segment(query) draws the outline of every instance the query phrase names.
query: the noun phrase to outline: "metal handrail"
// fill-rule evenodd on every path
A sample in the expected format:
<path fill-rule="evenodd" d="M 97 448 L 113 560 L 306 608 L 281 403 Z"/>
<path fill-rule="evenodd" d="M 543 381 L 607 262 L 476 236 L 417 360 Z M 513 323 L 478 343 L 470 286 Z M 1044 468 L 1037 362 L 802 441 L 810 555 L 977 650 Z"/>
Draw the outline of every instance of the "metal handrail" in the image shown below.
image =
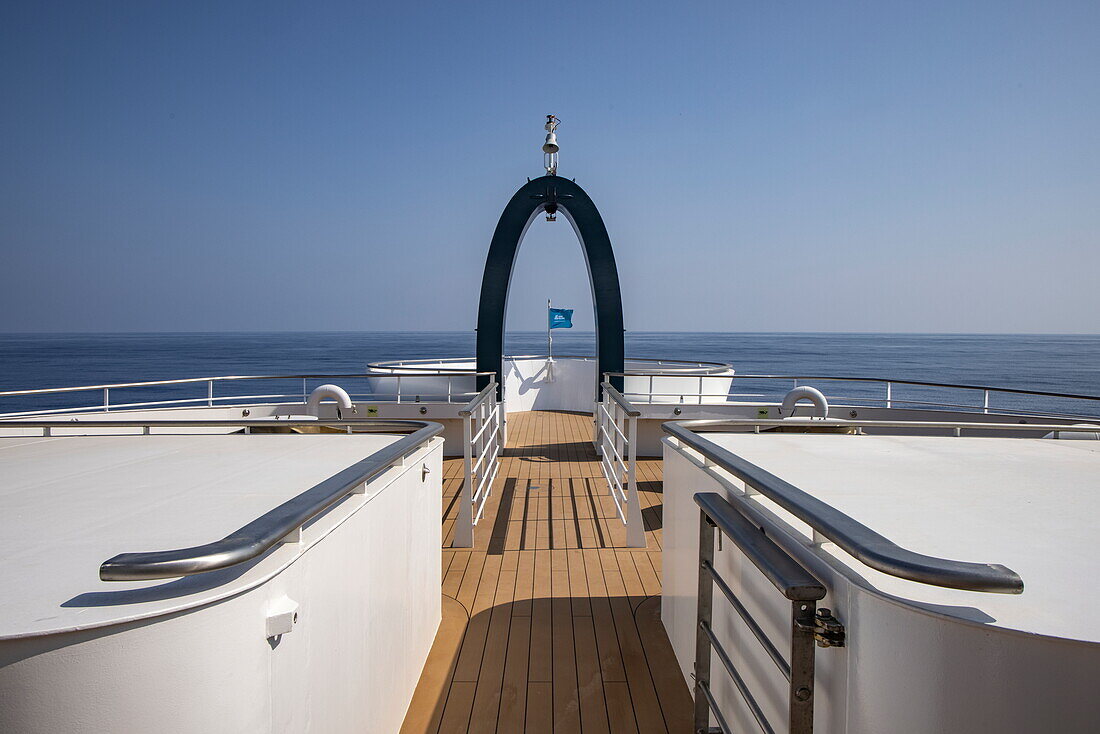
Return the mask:
<path fill-rule="evenodd" d="M 858 377 L 779 375 L 735 375 L 734 377 L 742 379 L 778 379 L 825 380 L 903 384 L 908 385 L 976 390 L 987 390 L 996 392 L 1072 399 L 1095 400 L 1100 400 L 1100 396 L 1062 393 L 1015 388 L 966 384 L 942 383 L 888 378 L 868 377 Z"/>
<path fill-rule="evenodd" d="M 444 364 L 450 362 L 471 362 L 476 361 L 471 357 L 450 358 L 405 360 L 397 360 L 368 363 L 367 367 L 371 369 L 386 370 L 410 370 L 410 374 L 417 372 L 435 373 L 430 371 L 439 368 L 416 366 L 425 363 Z M 728 363 L 699 360 L 681 360 L 646 358 L 633 358 L 627 357 L 626 362 L 650 362 L 660 364 L 671 364 L 694 365 L 696 369 L 732 369 L 732 365 Z M 505 359 L 513 360 L 522 359 L 547 359 L 549 355 L 507 355 Z M 595 355 L 555 355 L 555 359 L 572 359 L 595 360 Z M 462 375 L 481 374 L 496 374 L 492 372 L 484 373 L 476 373 L 471 369 L 462 371 Z M 604 374 L 619 376 L 620 373 L 606 373 Z M 637 372 L 628 370 L 625 374 L 634 374 Z M 671 371 L 667 374 L 680 374 Z M 686 367 L 680 369 L 687 370 L 692 367 Z"/>
<path fill-rule="evenodd" d="M 385 431 L 415 428 L 414 432 L 385 447 L 267 512 L 220 540 L 203 545 L 173 550 L 119 554 L 101 563 L 99 575 L 102 581 L 126 581 L 170 578 L 200 574 L 233 566 L 258 557 L 364 484 L 373 480 L 391 466 L 443 431 L 442 424 L 425 421 L 358 421 L 280 421 L 282 425 L 316 426 L 321 425 L 358 426 L 367 424 Z M 230 423 L 226 421 L 195 422 L 186 420 L 183 425 L 204 425 Z M 232 425 L 252 424 L 270 426 L 272 422 L 244 421 Z M 165 421 L 152 425 L 178 424 Z"/>
<path fill-rule="evenodd" d="M 825 587 L 796 561 L 738 512 L 719 494 L 711 492 L 695 494 L 694 500 L 711 522 L 728 537 L 734 540 L 760 571 L 785 598 L 792 601 L 821 600 L 826 594 Z M 706 569 L 712 573 L 716 573 L 708 563 Z"/>
<path fill-rule="evenodd" d="M 495 396 L 497 387 L 497 383 L 493 381 L 483 389 L 473 398 L 466 404 L 464 408 L 459 410 L 459 415 L 463 417 L 470 416 L 473 412 L 478 407 L 491 396 Z M 496 373 L 487 373 L 491 375 Z"/>
<path fill-rule="evenodd" d="M 1100 401 L 1100 396 L 1063 393 L 1016 388 L 981 385 L 946 383 L 875 377 L 804 375 L 735 374 L 726 375 L 693 375 L 693 377 L 701 377 L 710 379 L 721 378 L 738 380 L 763 379 L 815 380 L 850 382 L 861 382 L 961 389 L 1069 399 L 1092 400 Z M 606 376 L 663 376 L 660 372 L 649 373 L 629 372 L 623 373 L 607 371 Z"/>
<path fill-rule="evenodd" d="M 254 380 L 367 378 L 388 377 L 397 375 L 362 373 L 336 373 L 334 374 L 297 374 L 275 375 L 230 375 L 120 383 L 50 388 L 0 391 L 0 397 L 26 395 L 59 393 L 109 389 L 212 382 Z M 448 373 L 433 373 L 431 377 L 465 377 L 482 374 L 496 374 L 491 372 L 478 373 L 468 372 L 450 372 Z M 419 375 L 403 375 L 409 377 L 415 377 Z"/>
<path fill-rule="evenodd" d="M 692 431 L 692 426 L 713 427 L 716 421 L 665 422 L 661 429 L 682 443 L 696 450 L 719 467 L 740 479 L 869 567 L 896 577 L 936 586 L 994 593 L 1023 593 L 1023 581 L 1017 573 L 1000 564 L 962 562 L 920 554 L 901 547 L 840 511 L 786 481 Z M 784 424 L 782 420 L 767 423 Z"/>
<path fill-rule="evenodd" d="M 641 416 L 641 411 L 637 410 L 622 394 L 607 381 L 602 381 L 601 387 L 609 397 L 621 407 L 629 417 L 637 417 Z"/>
<path fill-rule="evenodd" d="M 811 424 L 804 418 L 770 419 L 728 418 L 679 421 L 675 423 L 708 432 L 717 432 L 727 428 L 744 427 L 764 428 L 787 427 L 802 425 L 828 426 L 834 428 L 893 428 L 948 429 L 958 432 L 964 430 L 979 430 L 1081 432 L 1100 432 L 1100 423 L 1064 424 L 973 422 L 959 421 L 918 421 L 832 418 L 826 423 L 819 420 Z M 0 426 L 8 424 L 5 420 Z"/>

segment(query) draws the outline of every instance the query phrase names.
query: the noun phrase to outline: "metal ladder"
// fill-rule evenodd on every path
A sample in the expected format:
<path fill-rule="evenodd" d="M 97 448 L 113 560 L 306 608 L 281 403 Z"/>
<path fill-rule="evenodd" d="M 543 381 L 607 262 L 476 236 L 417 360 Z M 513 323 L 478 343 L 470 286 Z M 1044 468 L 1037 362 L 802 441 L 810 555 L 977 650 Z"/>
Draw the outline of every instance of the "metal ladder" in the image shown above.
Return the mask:
<path fill-rule="evenodd" d="M 698 493 L 693 497 L 701 509 L 700 526 L 698 597 L 696 638 L 694 731 L 698 734 L 731 734 L 732 730 L 718 705 L 711 688 L 712 650 L 717 655 L 761 730 L 767 734 L 774 734 L 774 729 L 712 629 L 714 586 L 718 587 L 751 632 L 789 682 L 788 731 L 792 734 L 808 734 L 813 731 L 815 645 L 823 647 L 844 646 L 844 627 L 825 608 L 817 609 L 815 604 L 826 595 L 826 588 L 794 558 L 767 536 L 763 529 L 718 493 Z M 789 658 L 785 659 L 713 565 L 716 529 L 729 538 L 791 604 L 791 641 Z M 712 713 L 718 724 L 717 729 L 709 726 Z M 735 496 L 734 502 L 744 502 Z"/>

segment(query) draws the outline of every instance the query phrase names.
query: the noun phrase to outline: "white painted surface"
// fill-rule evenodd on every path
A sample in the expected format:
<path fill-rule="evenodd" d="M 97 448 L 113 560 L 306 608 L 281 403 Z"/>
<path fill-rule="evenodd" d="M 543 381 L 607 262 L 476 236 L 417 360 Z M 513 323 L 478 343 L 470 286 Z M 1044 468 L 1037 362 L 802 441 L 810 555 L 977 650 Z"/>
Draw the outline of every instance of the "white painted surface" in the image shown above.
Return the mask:
<path fill-rule="evenodd" d="M 1021 574 L 1026 585 L 1023 595 L 983 594 L 918 585 L 871 571 L 830 545 L 811 547 L 805 527 L 766 500 L 753 499 L 775 525 L 768 534 L 791 551 L 824 582 L 830 593 L 824 602 L 848 628 L 848 648 L 817 650 L 816 724 L 819 730 L 833 732 L 953 732 L 1094 731 L 1100 706 L 1091 689 L 1100 675 L 1100 645 L 1090 613 L 1100 592 L 1088 581 L 1099 572 L 1095 531 L 1100 452 L 1076 448 L 1092 444 L 1020 439 L 798 435 L 730 435 L 708 434 L 708 438 L 834 505 L 894 541 L 913 550 L 954 559 L 1003 563 Z M 662 617 L 685 676 L 690 674 L 694 656 L 699 515 L 693 493 L 712 490 L 727 495 L 738 490 L 665 443 Z M 717 590 L 715 628 L 773 722 L 785 720 L 785 682 Z M 789 650 L 790 606 L 728 540 L 715 565 L 782 651 Z M 736 727 L 754 727 L 717 662 L 713 678 L 718 697 Z"/>
<path fill-rule="evenodd" d="M 595 398 L 596 380 L 596 361 L 591 357 L 556 357 L 551 365 L 546 357 L 508 357 L 504 359 L 505 375 L 505 397 L 508 412 L 536 410 L 562 410 L 592 413 Z M 685 364 L 669 365 L 643 360 L 626 360 L 626 370 L 669 370 L 670 374 L 654 376 L 627 376 L 624 380 L 624 390 L 632 400 L 643 394 L 658 393 L 652 400 L 657 403 L 708 402 L 725 400 L 731 385 L 733 372 L 714 365 L 701 364 L 694 368 Z M 474 370 L 474 360 L 446 360 L 434 363 L 424 361 L 412 363 L 406 369 L 391 362 L 371 369 L 381 372 L 402 374 L 401 393 L 407 395 L 448 395 L 448 378 L 429 375 L 431 370 Z M 370 377 L 371 392 L 393 395 L 398 390 L 396 377 Z M 449 377 L 451 393 L 476 393 L 475 377 Z M 699 379 L 699 374 L 727 373 L 720 377 Z"/>
<path fill-rule="evenodd" d="M 301 544 L 283 544 L 254 563 L 180 580 L 115 583 L 98 581 L 98 563 L 120 551 L 166 549 L 212 541 L 398 437 L 339 435 L 323 436 L 252 435 L 248 436 L 0 438 L 0 458 L 8 481 L 0 487 L 7 514 L 0 549 L 7 561 L 0 569 L 0 631 L 0 731 L 280 731 L 397 731 L 439 623 L 441 440 L 435 438 L 402 466 L 393 468 L 306 527 Z M 296 606 L 299 615 L 290 632 L 269 641 L 267 620 Z"/>
<path fill-rule="evenodd" d="M 124 428 L 84 428 L 79 425 L 81 420 L 158 421 L 187 420 L 234 420 L 242 418 L 245 410 L 249 420 L 279 419 L 312 420 L 318 416 L 304 415 L 305 403 L 284 403 L 280 404 L 254 404 L 217 407 L 177 408 L 103 411 L 26 419 L 49 421 L 64 420 L 73 422 L 73 427 L 52 428 L 54 436 L 75 435 L 141 435 L 142 427 Z M 440 403 L 399 403 L 361 400 L 354 403 L 358 413 L 344 415 L 344 419 L 405 419 L 428 420 L 444 425 L 445 456 L 462 456 L 462 425 L 458 413 L 463 405 Z M 225 434 L 241 432 L 239 427 L 153 427 L 151 434 L 164 435 Z M 42 430 L 33 428 L 6 428 L 0 419 L 0 436 L 41 436 Z M 319 410 L 321 419 L 337 420 L 335 403 L 320 403 Z"/>

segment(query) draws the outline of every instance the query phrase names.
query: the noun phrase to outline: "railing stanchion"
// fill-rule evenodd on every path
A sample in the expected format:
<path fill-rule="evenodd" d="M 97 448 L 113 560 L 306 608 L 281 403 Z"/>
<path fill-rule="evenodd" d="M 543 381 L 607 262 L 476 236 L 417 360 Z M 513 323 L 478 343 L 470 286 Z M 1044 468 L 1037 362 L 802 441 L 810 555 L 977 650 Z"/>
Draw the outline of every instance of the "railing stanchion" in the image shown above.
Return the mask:
<path fill-rule="evenodd" d="M 208 391 L 207 389 L 207 403 L 208 407 L 212 407 L 213 405 L 214 383 L 212 379 L 207 382 Z"/>
<path fill-rule="evenodd" d="M 637 483 L 637 416 L 628 416 L 627 420 L 628 426 L 628 464 L 627 527 L 627 546 L 637 548 L 646 547 L 646 541 Z"/>
<path fill-rule="evenodd" d="M 694 667 L 694 733 L 705 734 L 710 730 L 710 712 L 709 697 L 711 665 L 711 646 L 707 632 L 710 629 L 713 617 L 713 586 L 709 569 L 713 566 L 714 556 L 714 539 L 715 527 L 702 511 L 700 515 L 696 643 Z"/>
<path fill-rule="evenodd" d="M 460 494 L 458 515 L 455 526 L 455 534 L 453 543 L 454 547 L 473 547 L 473 482 L 472 439 L 473 435 L 472 426 L 473 418 L 472 414 L 468 413 L 462 417 L 463 424 L 464 480 Z"/>
<path fill-rule="evenodd" d="M 892 408 L 892 383 L 887 381 L 886 386 L 886 399 L 885 403 L 887 408 Z"/>
<path fill-rule="evenodd" d="M 614 425 L 615 429 L 614 446 L 614 452 L 616 457 L 612 469 L 618 483 L 621 487 L 624 476 L 620 462 L 625 452 L 624 447 L 623 435 L 625 426 L 620 423 L 620 412 L 618 404 L 613 404 L 613 411 L 611 421 Z M 616 489 L 614 485 L 610 488 L 613 495 Z"/>
<path fill-rule="evenodd" d="M 789 727 L 791 732 L 813 732 L 815 651 L 815 623 L 816 601 L 793 601 L 792 605 L 790 677 L 789 686 Z"/>
<path fill-rule="evenodd" d="M 602 454 L 600 434 L 601 419 L 600 410 L 602 403 L 597 399 L 594 403 L 593 413 L 592 434 L 592 442 L 598 457 Z"/>
<path fill-rule="evenodd" d="M 104 412 L 109 412 L 110 406 L 110 402 L 109 398 L 110 388 L 104 388 L 103 393 L 103 408 Z"/>
<path fill-rule="evenodd" d="M 990 396 L 990 391 L 987 389 L 983 391 L 983 413 L 988 415 L 990 404 L 989 400 Z"/>

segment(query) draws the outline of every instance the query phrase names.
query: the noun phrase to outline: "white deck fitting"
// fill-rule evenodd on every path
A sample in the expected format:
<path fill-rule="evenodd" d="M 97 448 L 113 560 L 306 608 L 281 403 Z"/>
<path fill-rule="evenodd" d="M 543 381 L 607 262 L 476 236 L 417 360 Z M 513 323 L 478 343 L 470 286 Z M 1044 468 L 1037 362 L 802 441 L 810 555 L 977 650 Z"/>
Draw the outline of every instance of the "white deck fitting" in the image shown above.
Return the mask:
<path fill-rule="evenodd" d="M 98 580 L 99 563 L 119 553 L 175 549 L 216 541 L 290 498 L 400 438 L 392 435 L 252 435 L 222 436 L 170 436 L 0 437 L 0 459 L 5 467 L 0 502 L 5 509 L 5 531 L 0 537 L 0 588 L 18 591 L 0 596 L 0 639 L 98 626 L 200 605 L 250 587 L 296 555 L 294 546 L 280 546 L 260 563 L 203 575 L 221 582 L 208 584 L 201 576 L 179 581 L 105 582 Z M 132 590 L 176 584 L 176 594 L 151 593 L 148 600 Z"/>
<path fill-rule="evenodd" d="M 904 437 L 785 434 L 706 434 L 707 439 L 728 449 L 833 506 L 900 545 L 916 552 L 956 560 L 1004 564 L 1021 575 L 1026 587 L 1022 595 L 990 594 L 938 588 L 899 579 L 871 570 L 828 542 L 823 548 L 880 591 L 954 617 L 1020 631 L 1086 641 L 1100 641 L 1093 612 L 1100 595 L 1094 580 L 1100 572 L 1100 540 L 1095 525 L 1100 513 L 1100 442 L 1005 438 Z M 755 499 L 800 530 L 807 527 L 758 495 Z"/>

